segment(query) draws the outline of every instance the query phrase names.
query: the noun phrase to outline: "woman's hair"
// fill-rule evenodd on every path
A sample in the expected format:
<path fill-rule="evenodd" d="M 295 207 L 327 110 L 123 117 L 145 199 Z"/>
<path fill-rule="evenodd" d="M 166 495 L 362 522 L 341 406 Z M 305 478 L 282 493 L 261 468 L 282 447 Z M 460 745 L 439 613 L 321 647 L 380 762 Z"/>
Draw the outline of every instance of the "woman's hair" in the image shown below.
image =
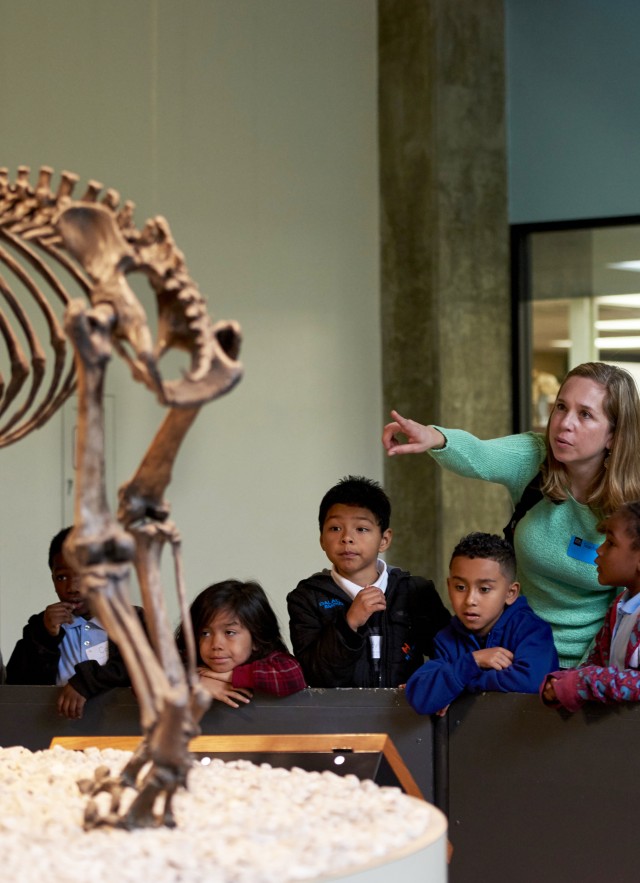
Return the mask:
<path fill-rule="evenodd" d="M 233 614 L 250 633 L 255 648 L 248 662 L 263 658 L 273 651 L 288 652 L 281 636 L 277 618 L 262 587 L 255 581 L 242 582 L 234 579 L 213 584 L 202 591 L 191 604 L 190 611 L 196 645 L 197 663 L 202 664 L 199 652 L 199 639 L 202 632 L 221 611 Z M 176 632 L 176 641 L 183 658 L 185 654 L 185 639 L 182 623 Z"/>
<path fill-rule="evenodd" d="M 557 397 L 561 397 L 563 387 L 570 377 L 582 377 L 600 384 L 605 390 L 603 404 L 604 412 L 611 425 L 613 432 L 609 453 L 602 468 L 592 483 L 586 501 L 592 510 L 601 516 L 609 515 L 626 501 L 640 499 L 640 399 L 635 381 L 632 375 L 624 369 L 601 362 L 588 362 L 573 368 L 564 379 Z M 546 434 L 547 456 L 542 468 L 543 478 L 542 493 L 550 499 L 559 501 L 567 499 L 567 479 L 563 465 L 554 457 L 549 441 L 549 423 Z"/>

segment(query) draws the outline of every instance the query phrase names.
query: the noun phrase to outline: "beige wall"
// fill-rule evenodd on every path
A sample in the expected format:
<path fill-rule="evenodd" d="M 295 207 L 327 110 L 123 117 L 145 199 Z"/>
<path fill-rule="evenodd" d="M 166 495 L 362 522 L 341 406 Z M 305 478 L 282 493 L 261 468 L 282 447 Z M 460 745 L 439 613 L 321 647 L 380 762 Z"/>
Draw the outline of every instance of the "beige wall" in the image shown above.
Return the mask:
<path fill-rule="evenodd" d="M 316 509 L 325 489 L 348 471 L 382 477 L 376 126 L 376 8 L 374 0 L 114 0 L 0 1 L 0 162 L 14 177 L 18 164 L 74 170 L 84 182 L 95 177 L 137 203 L 137 223 L 158 212 L 165 215 L 216 318 L 236 318 L 243 326 L 246 375 L 238 389 L 203 412 L 186 443 L 170 491 L 174 515 L 183 533 L 186 574 L 191 598 L 209 582 L 230 576 L 259 578 L 271 596 L 286 632 L 284 595 L 301 578 L 325 563 L 317 542 Z M 46 567 L 47 541 L 66 519 L 64 477 L 71 453 L 61 434 L 66 414 L 18 445 L 0 451 L 0 647 L 6 660 L 28 615 L 44 607 L 52 595 Z M 107 388 L 114 397 L 115 436 L 111 449 L 119 481 L 131 475 L 162 414 L 149 394 L 133 385 L 122 366 L 114 364 Z"/>

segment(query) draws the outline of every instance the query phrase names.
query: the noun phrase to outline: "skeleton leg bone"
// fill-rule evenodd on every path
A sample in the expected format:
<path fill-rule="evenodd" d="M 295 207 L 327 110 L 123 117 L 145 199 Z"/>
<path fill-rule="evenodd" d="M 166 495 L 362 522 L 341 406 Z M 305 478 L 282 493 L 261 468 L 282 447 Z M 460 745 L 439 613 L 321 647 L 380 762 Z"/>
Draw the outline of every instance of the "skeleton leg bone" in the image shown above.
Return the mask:
<path fill-rule="evenodd" d="M 32 271 L 66 308 L 65 329 L 74 346 L 78 383 L 77 475 L 74 526 L 64 549 L 80 576 L 81 588 L 123 655 L 140 705 L 144 738 L 139 750 L 116 781 L 103 769 L 86 789 L 94 795 L 109 790 L 108 823 L 131 827 L 172 822 L 171 802 L 175 789 L 184 785 L 189 767 L 188 742 L 210 700 L 199 686 L 195 663 L 196 654 L 182 574 L 179 533 L 170 521 L 164 495 L 178 450 L 200 407 L 231 390 L 243 373 L 238 358 L 242 335 L 237 322 L 214 322 L 163 217 L 152 218 L 141 231 L 134 225 L 131 201 L 118 211 L 119 195 L 111 189 L 97 202 L 102 185 L 91 181 L 84 196 L 74 201 L 71 196 L 78 176 L 63 172 L 56 193 L 51 188 L 52 169 L 43 166 L 35 190 L 29 185 L 29 169 L 23 165 L 13 186 L 5 169 L 0 169 L 0 237 L 20 259 L 19 264 L 1 247 L 0 259 L 31 294 L 47 322 L 56 361 L 45 400 L 36 408 L 35 395 L 41 388 L 42 360 L 35 343 L 30 345 L 33 379 L 29 401 L 15 417 L 7 407 L 15 408 L 28 364 L 7 321 L 0 313 L 0 336 L 9 351 L 12 371 L 7 388 L 0 376 L 0 409 L 5 401 L 5 434 L 0 429 L 0 446 L 12 443 L 49 418 L 74 390 L 73 369 L 62 380 L 66 345 L 46 295 L 31 277 Z M 170 411 L 133 479 L 122 490 L 117 523 L 107 505 L 104 477 L 104 423 L 102 405 L 105 371 L 113 351 L 125 358 L 136 380 L 143 382 Z M 172 546 L 178 595 L 187 646 L 186 675 L 175 648 L 160 586 L 160 554 L 166 542 Z M 154 345 L 143 306 L 127 282 L 127 273 L 142 272 L 155 292 L 158 312 L 157 333 Z M 127 595 L 130 566 L 135 560 L 151 639 L 147 640 Z M 180 379 L 164 380 L 158 365 L 167 350 L 185 351 L 191 363 Z M 66 289 L 70 282 L 91 301 L 71 301 Z M 87 824 L 104 824 L 96 804 L 87 811 Z M 128 809 L 121 798 L 131 782 L 138 793 Z M 63 269 L 64 284 L 54 272 L 55 265 Z M 21 325 L 21 312 L 12 310 Z"/>
<path fill-rule="evenodd" d="M 136 549 L 131 535 L 120 527 L 109 512 L 104 485 L 104 430 L 102 393 L 105 373 L 111 350 L 112 312 L 106 304 L 87 310 L 81 302 L 73 301 L 67 311 L 66 328 L 76 350 L 79 394 L 78 461 L 75 525 L 67 541 L 66 551 L 80 572 L 82 590 L 93 597 L 93 607 L 123 654 L 142 710 L 144 737 L 143 746 L 126 770 L 126 781 L 135 781 L 142 766 L 150 759 L 151 767 L 144 777 L 137 797 L 119 824 L 134 827 L 160 823 L 152 811 L 159 793 L 165 796 L 165 809 L 162 821 L 170 823 L 170 801 L 175 789 L 184 783 L 189 766 L 188 741 L 194 730 L 190 693 L 167 621 L 163 597 L 159 587 L 159 557 L 166 537 L 158 524 L 137 526 Z M 171 663 L 169 677 L 147 643 L 127 596 L 122 591 L 122 570 L 136 555 L 137 550 L 144 560 L 139 569 L 144 578 L 148 609 L 153 611 L 152 620 L 155 639 L 163 649 L 164 660 Z M 98 789 L 103 790 L 107 784 L 101 780 Z M 171 661 L 171 646 L 176 657 Z M 95 818 L 91 809 L 87 817 Z"/>

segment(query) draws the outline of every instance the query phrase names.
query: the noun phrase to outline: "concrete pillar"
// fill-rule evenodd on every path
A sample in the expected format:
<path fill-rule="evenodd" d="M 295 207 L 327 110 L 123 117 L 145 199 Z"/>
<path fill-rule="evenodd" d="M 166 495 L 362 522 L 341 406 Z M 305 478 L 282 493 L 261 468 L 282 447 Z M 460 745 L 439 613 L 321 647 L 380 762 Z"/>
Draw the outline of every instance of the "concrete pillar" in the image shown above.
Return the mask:
<path fill-rule="evenodd" d="M 380 143 L 383 381 L 383 398 L 386 415 L 392 407 L 420 422 L 462 428 L 488 439 L 511 431 L 511 313 L 509 287 L 503 0 L 379 0 L 379 139 Z M 385 485 L 392 499 L 395 537 L 389 560 L 435 580 L 442 592 L 450 553 L 460 536 L 473 530 L 501 531 L 511 511 L 506 491 L 496 485 L 454 477 L 437 466 L 427 454 L 386 460 Z"/>

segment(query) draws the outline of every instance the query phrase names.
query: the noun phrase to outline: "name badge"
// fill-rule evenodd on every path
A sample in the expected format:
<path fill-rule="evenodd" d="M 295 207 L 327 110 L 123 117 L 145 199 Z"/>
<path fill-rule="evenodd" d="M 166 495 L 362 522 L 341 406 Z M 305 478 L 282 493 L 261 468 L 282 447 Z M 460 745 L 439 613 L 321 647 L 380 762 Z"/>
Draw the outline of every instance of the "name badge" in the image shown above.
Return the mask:
<path fill-rule="evenodd" d="M 595 565 L 595 561 L 597 554 L 598 545 L 576 536 L 572 536 L 566 553 L 570 557 L 588 564 Z"/>
<path fill-rule="evenodd" d="M 96 645 L 87 648 L 86 655 L 89 660 L 94 660 L 100 665 L 104 665 L 108 660 L 108 642 L 104 641 Z"/>

